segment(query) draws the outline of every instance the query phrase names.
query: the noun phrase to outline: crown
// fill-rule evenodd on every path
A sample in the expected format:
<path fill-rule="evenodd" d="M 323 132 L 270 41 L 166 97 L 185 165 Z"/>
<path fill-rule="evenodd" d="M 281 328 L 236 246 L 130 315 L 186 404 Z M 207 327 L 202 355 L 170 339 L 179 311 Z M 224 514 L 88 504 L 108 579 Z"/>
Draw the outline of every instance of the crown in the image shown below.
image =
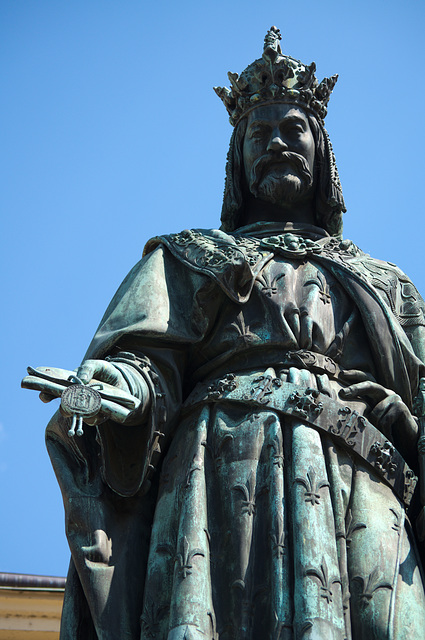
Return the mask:
<path fill-rule="evenodd" d="M 278 28 L 272 26 L 265 36 L 264 43 L 264 50 L 261 58 L 249 65 L 240 75 L 229 72 L 228 75 L 232 88 L 220 87 L 213 88 L 223 102 L 229 114 L 230 123 L 234 126 L 251 110 L 262 103 L 284 102 L 298 105 L 314 113 L 322 122 L 327 112 L 326 106 L 339 75 L 334 75 L 329 78 L 324 78 L 319 85 L 315 76 L 316 66 L 314 62 L 309 65 L 305 65 L 299 61 L 289 56 L 283 55 L 280 47 L 281 34 Z"/>

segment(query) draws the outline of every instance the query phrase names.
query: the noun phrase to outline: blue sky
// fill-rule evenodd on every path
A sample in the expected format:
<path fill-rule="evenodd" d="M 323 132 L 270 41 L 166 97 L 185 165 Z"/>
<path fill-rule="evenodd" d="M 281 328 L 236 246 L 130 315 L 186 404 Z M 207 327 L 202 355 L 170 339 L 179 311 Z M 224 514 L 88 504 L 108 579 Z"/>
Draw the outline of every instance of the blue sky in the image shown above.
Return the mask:
<path fill-rule="evenodd" d="M 423 259 L 425 146 L 423 61 L 425 4 L 419 1 L 335 0 L 260 3 L 247 0 L 204 2 L 159 0 L 155 3 L 132 0 L 1 0 L 0 5 L 1 142 L 0 199 L 2 227 L 2 345 L 0 433 L 0 571 L 66 575 L 69 556 L 65 539 L 61 498 L 44 445 L 44 428 L 54 408 L 39 401 L 36 393 L 19 389 L 27 366 L 51 365 L 71 369 L 77 366 L 115 289 L 138 258 L 148 237 L 189 227 L 217 227 L 224 181 L 224 164 L 231 129 L 223 106 L 211 86 L 227 84 L 227 70 L 240 72 L 261 53 L 264 34 L 273 23 L 282 29 L 282 50 L 307 63 L 316 60 L 319 79 L 337 72 L 340 76 L 330 103 L 327 125 L 335 150 L 347 207 L 344 235 L 376 257 L 396 262 L 425 294 Z"/>

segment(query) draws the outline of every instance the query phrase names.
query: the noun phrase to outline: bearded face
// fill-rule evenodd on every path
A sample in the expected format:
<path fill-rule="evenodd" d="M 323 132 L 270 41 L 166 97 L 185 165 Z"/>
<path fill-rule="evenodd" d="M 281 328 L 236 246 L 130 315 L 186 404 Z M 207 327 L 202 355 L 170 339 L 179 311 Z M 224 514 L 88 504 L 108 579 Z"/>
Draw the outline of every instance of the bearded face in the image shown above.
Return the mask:
<path fill-rule="evenodd" d="M 312 196 L 314 177 L 315 144 L 307 116 L 299 107 L 283 104 L 273 104 L 258 107 L 249 114 L 246 132 L 243 145 L 243 157 L 246 182 L 250 191 L 255 197 L 284 207 Z"/>
<path fill-rule="evenodd" d="M 262 156 L 253 164 L 250 174 L 248 185 L 251 192 L 254 196 L 269 202 L 277 204 L 291 203 L 308 193 L 311 189 L 313 182 L 313 175 L 304 157 L 298 154 L 284 151 L 279 155 L 279 160 L 275 160 L 268 155 Z"/>

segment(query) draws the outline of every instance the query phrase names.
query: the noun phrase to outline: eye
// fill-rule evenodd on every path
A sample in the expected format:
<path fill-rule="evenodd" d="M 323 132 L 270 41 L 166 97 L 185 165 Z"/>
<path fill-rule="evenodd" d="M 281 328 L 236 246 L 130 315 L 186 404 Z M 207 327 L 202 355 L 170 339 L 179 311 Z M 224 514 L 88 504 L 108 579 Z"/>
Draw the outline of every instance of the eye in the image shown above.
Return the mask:
<path fill-rule="evenodd" d="M 257 140 L 259 140 L 263 138 L 264 136 L 264 129 L 260 128 L 256 128 L 251 130 L 249 135 L 250 139 Z"/>
<path fill-rule="evenodd" d="M 285 132 L 290 135 L 295 136 L 300 135 L 304 133 L 304 127 L 299 123 L 292 123 L 294 124 L 287 125 L 285 128 Z"/>

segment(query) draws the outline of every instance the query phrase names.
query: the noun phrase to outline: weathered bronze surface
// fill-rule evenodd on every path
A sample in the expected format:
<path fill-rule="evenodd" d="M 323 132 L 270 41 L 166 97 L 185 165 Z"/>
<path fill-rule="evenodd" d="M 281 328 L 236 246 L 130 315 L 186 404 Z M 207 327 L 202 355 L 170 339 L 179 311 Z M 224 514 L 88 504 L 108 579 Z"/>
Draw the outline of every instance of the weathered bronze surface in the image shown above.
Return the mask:
<path fill-rule="evenodd" d="M 228 157 L 221 229 L 196 229 L 149 240 L 143 258 L 125 279 L 106 312 L 77 375 L 84 384 L 99 382 L 116 389 L 121 408 L 101 391 L 101 409 L 88 417 L 82 438 L 68 438 L 71 417 L 57 413 L 47 427 L 47 446 L 64 498 L 67 534 L 72 555 L 62 618 L 61 640 L 302 640 L 423 640 L 425 619 L 425 596 L 421 560 L 425 529 L 425 367 L 425 304 L 412 283 L 395 265 L 372 258 L 341 235 L 345 207 L 332 148 L 323 121 L 336 76 L 317 83 L 314 62 L 309 67 L 281 53 L 279 31 L 273 26 L 266 36 L 263 56 L 240 74 L 229 74 L 232 89 L 216 88 L 235 126 Z M 24 384 L 58 396 L 70 385 L 42 371 Z"/>

